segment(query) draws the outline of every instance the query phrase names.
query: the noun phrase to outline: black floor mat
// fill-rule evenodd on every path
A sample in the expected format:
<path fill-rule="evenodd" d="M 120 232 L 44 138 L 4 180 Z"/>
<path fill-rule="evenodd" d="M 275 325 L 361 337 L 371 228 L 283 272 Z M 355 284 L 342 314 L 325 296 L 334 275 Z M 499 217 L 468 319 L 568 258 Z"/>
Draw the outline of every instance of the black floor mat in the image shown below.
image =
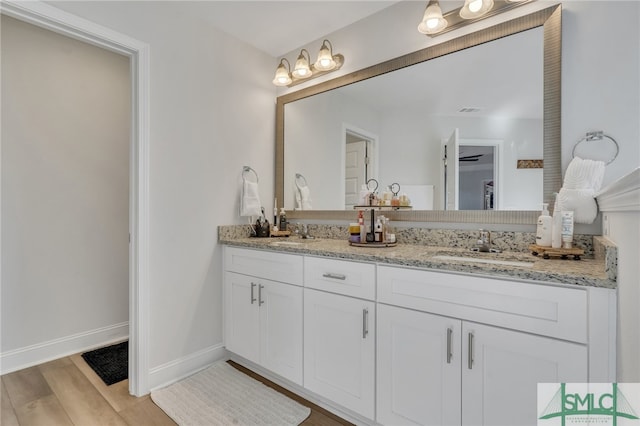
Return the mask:
<path fill-rule="evenodd" d="M 83 358 L 87 363 L 108 386 L 121 381 L 127 379 L 128 375 L 128 341 L 127 341 L 81 354 Z"/>

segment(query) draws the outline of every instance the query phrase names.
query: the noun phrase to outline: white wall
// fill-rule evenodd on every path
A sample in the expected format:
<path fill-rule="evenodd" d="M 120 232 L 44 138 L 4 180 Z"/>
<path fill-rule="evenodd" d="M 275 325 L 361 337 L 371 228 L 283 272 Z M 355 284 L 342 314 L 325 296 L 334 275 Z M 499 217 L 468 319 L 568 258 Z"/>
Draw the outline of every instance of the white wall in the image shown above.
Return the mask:
<path fill-rule="evenodd" d="M 356 127 L 372 134 L 379 134 L 383 116 L 372 108 L 356 103 L 348 97 L 334 91 L 322 96 L 315 96 L 285 105 L 285 113 L 287 122 L 285 138 L 288 141 L 304 141 L 304 143 L 288 143 L 285 152 L 285 207 L 293 210 L 294 204 L 293 180 L 296 172 L 304 175 L 310 189 L 310 197 L 314 208 L 329 210 L 344 210 L 344 193 L 345 189 L 344 174 L 344 155 L 345 151 L 343 129 L 344 124 Z"/>
<path fill-rule="evenodd" d="M 606 170 L 604 185 L 612 182 L 640 165 L 640 77 L 640 51 L 638 47 L 640 20 L 640 1 L 592 1 L 570 0 L 563 2 L 562 28 L 562 162 L 564 171 L 570 161 L 573 146 L 589 130 L 603 130 L 616 138 L 621 147 L 621 154 Z M 290 89 L 279 89 L 279 94 L 295 91 L 312 84 L 344 74 L 475 31 L 558 3 L 539 0 L 503 14 L 434 38 L 425 37 L 415 29 L 424 11 L 425 2 L 411 1 L 400 2 L 380 12 L 303 46 L 314 53 L 324 38 L 330 39 L 336 52 L 345 55 L 345 64 L 341 70 Z M 286 58 L 296 58 L 299 48 L 287 54 Z M 595 28 L 608 28 L 604 32 Z"/>
<path fill-rule="evenodd" d="M 222 343 L 221 250 L 217 243 L 217 225 L 245 222 L 237 216 L 242 164 L 250 165 L 259 173 L 262 200 L 273 199 L 274 172 L 275 92 L 270 77 L 277 63 L 275 59 L 213 28 L 198 18 L 183 13 L 181 2 L 55 2 L 49 4 L 150 44 L 151 59 L 150 174 L 150 309 L 149 364 L 152 375 L 195 354 L 217 347 Z"/>
<path fill-rule="evenodd" d="M 130 83 L 128 58 L 7 17 L 2 15 L 2 248 L 2 338 L 0 351 L 3 355 L 29 346 L 112 327 L 106 335 L 100 334 L 97 339 L 122 338 L 128 336 L 128 280 Z"/>

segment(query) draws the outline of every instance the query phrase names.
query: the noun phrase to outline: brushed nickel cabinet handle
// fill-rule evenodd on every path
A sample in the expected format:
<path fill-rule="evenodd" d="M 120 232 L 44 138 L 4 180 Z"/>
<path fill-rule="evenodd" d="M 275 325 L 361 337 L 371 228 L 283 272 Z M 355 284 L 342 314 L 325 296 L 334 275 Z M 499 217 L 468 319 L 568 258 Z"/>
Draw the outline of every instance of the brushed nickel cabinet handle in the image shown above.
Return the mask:
<path fill-rule="evenodd" d="M 264 304 L 264 300 L 262 298 L 262 290 L 264 287 L 264 286 L 260 284 L 258 287 L 258 300 L 259 306 L 263 305 Z"/>
<path fill-rule="evenodd" d="M 324 273 L 326 274 L 321 275 L 325 278 L 335 279 L 340 280 L 346 280 L 346 275 L 340 274 L 328 273 Z"/>
<path fill-rule="evenodd" d="M 447 363 L 450 364 L 453 355 L 452 350 L 452 341 L 453 329 L 448 327 L 447 332 L 447 355 L 446 353 L 447 359 Z"/>
<path fill-rule="evenodd" d="M 363 323 L 362 336 L 364 340 L 367 336 L 369 331 L 368 330 L 368 309 L 364 308 L 366 309 L 363 309 Z"/>
<path fill-rule="evenodd" d="M 250 297 L 251 303 L 252 305 L 256 300 L 254 294 L 254 290 L 256 286 L 256 284 L 252 282 L 251 283 L 251 293 Z"/>
<path fill-rule="evenodd" d="M 469 332 L 468 337 L 468 347 L 469 345 L 468 352 L 468 369 L 472 369 L 473 368 L 474 358 L 474 336 L 472 332 Z"/>

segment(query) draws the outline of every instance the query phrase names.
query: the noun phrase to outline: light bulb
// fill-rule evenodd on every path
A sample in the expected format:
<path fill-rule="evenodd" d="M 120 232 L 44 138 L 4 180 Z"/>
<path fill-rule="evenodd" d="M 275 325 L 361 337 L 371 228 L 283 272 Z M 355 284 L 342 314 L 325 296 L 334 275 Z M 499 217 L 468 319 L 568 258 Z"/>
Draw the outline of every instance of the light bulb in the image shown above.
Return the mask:
<path fill-rule="evenodd" d="M 483 1 L 481 0 L 473 0 L 473 1 L 469 3 L 469 10 L 474 13 L 478 12 L 481 9 Z"/>
<path fill-rule="evenodd" d="M 426 25 L 429 29 L 432 29 L 437 27 L 440 19 L 434 18 L 427 20 Z"/>

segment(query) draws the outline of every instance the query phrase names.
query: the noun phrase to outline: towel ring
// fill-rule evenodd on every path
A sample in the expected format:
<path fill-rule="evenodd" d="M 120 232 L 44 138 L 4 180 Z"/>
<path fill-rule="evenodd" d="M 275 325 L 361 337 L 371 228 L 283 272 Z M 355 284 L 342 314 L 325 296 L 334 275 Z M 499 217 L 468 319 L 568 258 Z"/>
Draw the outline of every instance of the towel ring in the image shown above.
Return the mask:
<path fill-rule="evenodd" d="M 296 186 L 300 189 L 300 188 L 308 186 L 306 179 L 302 174 L 298 173 L 296 173 L 295 176 L 295 182 Z M 300 182 L 304 182 L 303 184 Z"/>
<path fill-rule="evenodd" d="M 242 177 L 245 178 L 245 173 L 250 172 L 251 172 L 255 175 L 256 181 L 257 184 L 259 181 L 259 179 L 256 171 L 250 167 L 248 166 L 243 166 Z"/>
<path fill-rule="evenodd" d="M 578 145 L 583 142 L 588 141 L 594 141 L 601 140 L 605 137 L 611 140 L 615 146 L 616 150 L 614 156 L 610 160 L 605 163 L 605 165 L 608 165 L 614 161 L 617 157 L 619 153 L 619 146 L 616 140 L 612 137 L 606 134 L 602 131 L 594 131 L 592 132 L 587 132 L 585 137 L 583 138 L 574 145 L 572 152 L 572 158 L 575 158 L 575 152 Z"/>

